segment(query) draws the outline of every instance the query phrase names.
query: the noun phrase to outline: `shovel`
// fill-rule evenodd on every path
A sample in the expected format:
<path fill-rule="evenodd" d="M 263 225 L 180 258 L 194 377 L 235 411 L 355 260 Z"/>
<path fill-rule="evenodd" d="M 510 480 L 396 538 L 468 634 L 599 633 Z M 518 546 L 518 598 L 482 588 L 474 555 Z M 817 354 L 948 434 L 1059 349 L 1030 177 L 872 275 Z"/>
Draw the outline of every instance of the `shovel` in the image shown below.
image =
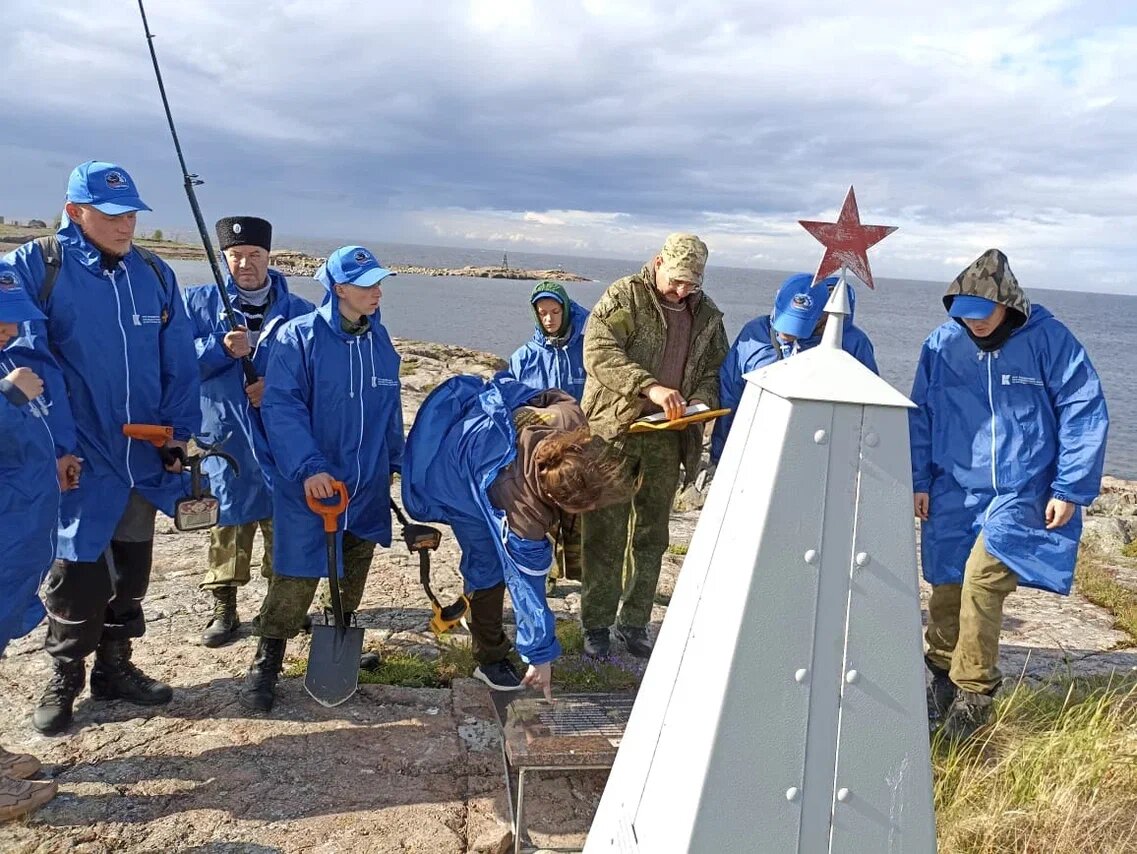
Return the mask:
<path fill-rule="evenodd" d="M 335 625 L 313 625 L 305 683 L 305 688 L 312 698 L 326 707 L 334 707 L 348 700 L 357 690 L 364 631 L 361 627 L 350 627 L 345 624 L 337 571 L 336 538 L 339 517 L 346 509 L 348 502 L 347 486 L 336 480 L 332 486 L 338 495 L 337 503 L 329 505 L 308 495 L 307 502 L 310 509 L 322 517 L 326 543 L 328 580 Z"/>

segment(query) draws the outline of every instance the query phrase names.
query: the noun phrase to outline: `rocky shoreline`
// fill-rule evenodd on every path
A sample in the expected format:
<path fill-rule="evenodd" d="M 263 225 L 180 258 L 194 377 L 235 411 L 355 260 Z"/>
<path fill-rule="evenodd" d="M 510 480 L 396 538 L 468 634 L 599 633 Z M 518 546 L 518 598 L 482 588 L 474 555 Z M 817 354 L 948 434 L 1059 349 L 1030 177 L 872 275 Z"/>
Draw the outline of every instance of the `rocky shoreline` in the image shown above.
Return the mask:
<path fill-rule="evenodd" d="M 199 587 L 210 541 L 207 532 L 180 534 L 160 516 L 152 582 L 146 599 L 147 633 L 136 645 L 136 660 L 145 671 L 175 686 L 172 704 L 152 709 L 80 698 L 74 730 L 59 738 L 45 738 L 30 727 L 29 714 L 50 672 L 42 627 L 11 645 L 0 667 L 0 744 L 39 756 L 61 789 L 56 799 L 26 821 L 0 826 L 0 851 L 26 854 L 68 851 L 80 854 L 152 854 L 156 851 L 276 854 L 330 854 L 341 851 L 499 854 L 512 849 L 498 731 L 485 687 L 464 677 L 444 688 L 361 685 L 358 696 L 334 710 L 320 707 L 306 695 L 300 678 L 283 678 L 272 714 L 251 716 L 236 703 L 236 690 L 256 646 L 247 626 L 265 593 L 266 583 L 254 565 L 252 581 L 237 594 L 243 624 L 238 642 L 219 649 L 203 648 L 198 639 L 212 606 Z M 1042 682 L 1057 675 L 1137 674 L 1135 639 L 1117 626 L 1112 614 L 1076 593 L 1067 598 L 1021 589 L 1007 599 L 1002 668 L 1008 676 Z M 389 549 L 377 549 L 358 617 L 370 648 L 438 657 L 439 648 L 427 628 L 429 612 L 418 578 L 418 562 L 397 542 Z M 526 809 L 534 842 L 545 848 L 581 845 L 606 781 L 604 771 L 572 775 L 545 774 L 532 783 Z M 1087 513 L 1084 552 L 1109 567 L 1119 583 L 1137 585 L 1137 560 L 1127 556 L 1137 535 L 1137 482 L 1106 478 L 1101 496 Z M 426 395 L 448 376 L 463 372 L 489 377 L 503 366 L 501 358 L 458 346 L 394 339 L 402 360 L 404 420 L 409 426 Z M 699 515 L 700 493 L 687 491 L 671 517 L 671 549 L 666 553 L 652 620 L 653 633 L 662 621 Z M 460 591 L 457 544 L 448 529 L 433 564 L 432 585 L 442 601 L 451 601 Z M 579 618 L 579 584 L 562 581 L 550 603 L 560 621 Z M 288 644 L 289 667 L 306 660 L 309 640 L 303 635 Z"/>
<path fill-rule="evenodd" d="M 591 281 L 585 277 L 558 269 L 537 270 L 507 267 L 469 266 L 458 268 L 444 268 L 397 264 L 386 264 L 388 268 L 397 273 L 420 275 L 436 277 L 460 277 L 526 280 L 551 280 L 571 282 Z M 270 262 L 273 267 L 288 276 L 313 276 L 325 259 L 293 250 L 278 250 L 271 253 Z"/>
<path fill-rule="evenodd" d="M 394 272 L 435 277 L 461 277 L 518 280 L 551 280 L 567 282 L 588 282 L 589 278 L 561 269 L 530 269 L 501 266 L 467 266 L 459 268 L 426 267 L 417 265 L 389 264 L 388 268 Z M 296 250 L 280 249 L 270 253 L 270 264 L 285 275 L 311 277 L 326 259 Z M 140 246 L 150 250 L 167 260 L 206 261 L 205 251 L 200 245 L 138 237 L 135 242 Z M 0 255 L 34 238 L 54 233 L 51 229 L 43 229 L 0 225 Z"/>

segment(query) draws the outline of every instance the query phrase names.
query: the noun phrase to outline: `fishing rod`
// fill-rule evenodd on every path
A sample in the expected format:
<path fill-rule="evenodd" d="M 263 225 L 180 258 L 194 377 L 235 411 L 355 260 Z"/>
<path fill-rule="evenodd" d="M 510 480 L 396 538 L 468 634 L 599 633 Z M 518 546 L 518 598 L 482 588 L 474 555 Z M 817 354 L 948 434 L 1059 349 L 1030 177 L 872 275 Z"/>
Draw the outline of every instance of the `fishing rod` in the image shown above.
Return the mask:
<path fill-rule="evenodd" d="M 183 175 L 185 191 L 200 234 L 204 249 L 223 303 L 225 315 L 231 329 L 235 329 L 240 325 L 235 316 L 230 298 L 196 197 L 194 187 L 203 183 L 199 176 L 189 172 L 182 151 L 164 86 L 153 42 L 154 37 L 150 30 L 142 0 L 137 1 L 157 82 L 171 134 Z M 246 385 L 250 385 L 258 381 L 258 376 L 250 358 L 246 355 L 240 359 Z"/>

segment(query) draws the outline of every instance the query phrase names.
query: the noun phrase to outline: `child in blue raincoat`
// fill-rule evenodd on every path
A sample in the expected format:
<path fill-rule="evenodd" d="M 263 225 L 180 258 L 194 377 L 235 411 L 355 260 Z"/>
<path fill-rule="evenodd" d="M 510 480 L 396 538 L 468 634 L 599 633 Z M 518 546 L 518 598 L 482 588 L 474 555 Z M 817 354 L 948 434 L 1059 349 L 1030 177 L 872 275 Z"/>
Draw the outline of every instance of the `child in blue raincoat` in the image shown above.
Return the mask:
<path fill-rule="evenodd" d="M 1046 309 L 1028 300 L 1002 252 L 992 249 L 979 257 L 954 279 L 942 301 L 951 319 L 932 332 L 923 345 L 911 397 L 917 408 L 909 411 L 915 515 L 921 520 L 922 569 L 932 588 L 926 634 L 926 662 L 932 674 L 927 709 L 949 738 L 966 738 L 990 720 L 1001 677 L 998 662 L 1004 599 L 1021 584 L 1066 595 L 1071 589 L 1082 525 L 1081 507 L 1089 506 L 1100 490 L 1109 417 L 1098 376 L 1081 342 Z"/>
<path fill-rule="evenodd" d="M 558 282 L 545 280 L 535 284 L 530 297 L 536 327 L 532 338 L 513 353 L 509 361 L 509 374 L 537 391 L 559 389 L 569 394 L 579 403 L 583 395 L 585 379 L 583 356 L 584 331 L 589 315 L 587 309 L 570 299 L 564 287 Z M 547 592 L 551 593 L 558 578 L 581 580 L 581 541 L 579 520 L 571 516 L 553 534 L 556 544 L 556 561 L 548 575 Z"/>
<path fill-rule="evenodd" d="M 385 329 L 379 321 L 380 281 L 394 273 L 382 267 L 371 251 L 356 245 L 335 250 L 315 275 L 328 291 L 321 308 L 288 322 L 279 333 L 269 358 L 261 414 L 268 439 L 272 486 L 273 530 L 273 574 L 259 617 L 261 639 L 239 696 L 243 706 L 258 711 L 270 711 L 287 640 L 299 633 L 320 579 L 327 576 L 322 519 L 309 509 L 306 498 L 331 499 L 333 480 L 345 483 L 350 501 L 339 521 L 337 557 L 345 615 L 350 622 L 360 602 L 375 546 L 391 544 L 390 482 L 402 468 L 404 440 L 401 403 L 400 360 Z"/>
<path fill-rule="evenodd" d="M 554 557 L 549 535 L 562 513 L 579 513 L 628 499 L 628 490 L 619 461 L 603 458 L 601 447 L 589 441 L 586 417 L 570 395 L 554 390 L 539 392 L 504 375 L 487 383 L 476 377 L 459 375 L 444 382 L 424 400 L 408 437 L 401 492 L 408 514 L 420 520 L 449 524 L 462 549 L 460 568 L 471 604 L 471 630 L 477 667 L 473 675 L 497 690 L 518 690 L 524 685 L 542 689 L 551 697 L 551 662 L 560 655 L 554 619 L 545 599 L 545 578 Z M 512 645 L 503 631 L 504 594 L 508 587 L 517 623 L 516 646 L 528 669 L 523 679 L 507 657 Z"/>
<path fill-rule="evenodd" d="M 44 395 L 44 386 L 32 363 L 17 352 L 6 350 L 9 343 L 18 339 L 26 322 L 45 319 L 27 295 L 18 270 L 11 265 L 0 261 L 0 549 L 0 656 L 11 640 L 27 634 L 46 616 L 38 591 L 55 555 L 60 490 L 55 443 L 45 416 L 50 402 Z M 55 784 L 25 779 L 39 772 L 40 763 L 30 755 L 12 753 L 0 747 L 0 822 L 23 816 L 50 800 L 55 794 Z"/>
<path fill-rule="evenodd" d="M 715 465 L 720 458 L 745 386 L 744 374 L 816 346 L 820 343 L 827 318 L 824 309 L 829 296 L 839 281 L 836 277 L 830 277 L 814 285 L 812 274 L 798 273 L 787 278 L 776 293 L 774 311 L 749 321 L 740 331 L 720 369 L 720 407 L 732 409 L 731 414 L 717 419 L 713 428 L 710 458 Z M 855 289 L 847 284 L 850 312 L 844 319 L 842 348 L 875 373 L 879 373 L 871 340 L 854 322 L 856 302 Z"/>
<path fill-rule="evenodd" d="M 531 292 L 530 302 L 535 318 L 535 330 L 532 337 L 512 354 L 509 361 L 509 374 L 537 391 L 553 388 L 567 392 L 579 403 L 583 395 L 585 376 L 583 360 L 583 337 L 589 314 L 587 309 L 570 299 L 564 287 L 558 282 L 545 280 L 537 283 Z"/>

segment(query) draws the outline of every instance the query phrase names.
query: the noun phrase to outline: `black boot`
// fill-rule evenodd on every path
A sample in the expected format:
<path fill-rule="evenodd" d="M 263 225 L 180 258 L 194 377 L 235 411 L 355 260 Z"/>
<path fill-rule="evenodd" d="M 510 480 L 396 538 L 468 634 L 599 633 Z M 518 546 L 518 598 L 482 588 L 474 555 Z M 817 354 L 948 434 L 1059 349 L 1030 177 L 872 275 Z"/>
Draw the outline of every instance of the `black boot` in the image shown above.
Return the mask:
<path fill-rule="evenodd" d="M 263 638 L 259 641 L 254 660 L 238 693 L 238 698 L 242 706 L 253 711 L 267 712 L 272 710 L 275 697 L 275 687 L 283 665 L 283 660 L 287 641 L 283 639 Z"/>
<path fill-rule="evenodd" d="M 212 648 L 221 646 L 235 638 L 240 624 L 236 607 L 237 587 L 230 586 L 213 589 L 214 603 L 213 615 L 202 634 L 202 642 L 204 646 Z"/>
<path fill-rule="evenodd" d="M 35 729 L 44 735 L 53 735 L 64 731 L 72 722 L 74 701 L 84 687 L 86 674 L 84 661 L 68 662 L 54 657 L 52 677 L 41 696 L 32 716 L 32 722 Z"/>
<path fill-rule="evenodd" d="M 148 677 L 131 662 L 132 644 L 130 639 L 104 639 L 99 644 L 91 674 L 90 686 L 92 698 L 103 700 L 119 699 L 139 705 L 151 706 L 168 703 L 172 698 L 173 692 L 170 686 Z"/>
<path fill-rule="evenodd" d="M 608 626 L 601 628 L 585 629 L 583 643 L 583 651 L 586 656 L 593 658 L 606 658 L 610 652 L 610 630 Z"/>
<path fill-rule="evenodd" d="M 959 689 L 950 707 L 940 731 L 944 738 L 950 741 L 957 742 L 969 739 L 978 731 L 989 724 L 994 714 L 994 693 L 976 693 Z"/>
<path fill-rule="evenodd" d="M 649 638 L 645 627 L 635 627 L 616 625 L 615 630 L 615 637 L 624 643 L 629 653 L 638 658 L 650 658 L 653 649 L 653 645 Z"/>
<path fill-rule="evenodd" d="M 926 692 L 926 696 L 928 711 L 929 725 L 933 728 L 945 718 L 956 696 L 956 687 L 950 678 L 949 672 L 934 664 L 925 657 L 926 666 L 931 674 L 932 678 Z"/>

